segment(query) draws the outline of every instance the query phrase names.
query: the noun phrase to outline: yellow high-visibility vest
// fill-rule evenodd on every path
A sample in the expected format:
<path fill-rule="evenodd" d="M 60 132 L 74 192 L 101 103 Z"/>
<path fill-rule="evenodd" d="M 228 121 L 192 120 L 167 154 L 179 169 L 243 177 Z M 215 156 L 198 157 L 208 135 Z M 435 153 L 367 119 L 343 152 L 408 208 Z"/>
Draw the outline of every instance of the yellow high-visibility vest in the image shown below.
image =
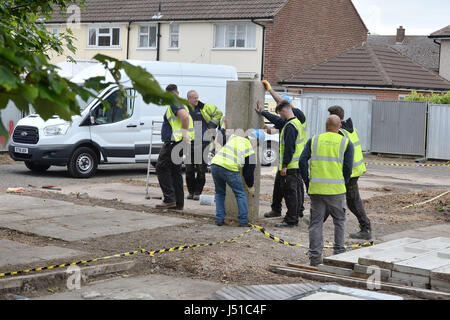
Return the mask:
<path fill-rule="evenodd" d="M 239 136 L 231 135 L 227 142 L 217 153 L 213 158 L 211 163 L 222 167 L 226 169 L 231 171 L 238 172 L 245 162 L 245 158 L 255 153 L 249 140 L 245 138 Z"/>
<path fill-rule="evenodd" d="M 340 130 L 344 135 L 345 137 L 351 141 L 354 147 L 354 156 L 352 173 L 351 177 L 358 177 L 362 175 L 362 174 L 366 172 L 366 167 L 364 162 L 361 143 L 357 133 L 357 129 L 354 129 L 353 133 L 341 128 Z"/>
<path fill-rule="evenodd" d="M 350 140 L 337 133 L 331 132 L 327 132 L 313 137 L 311 143 L 310 175 L 310 179 L 308 193 L 312 194 L 333 195 L 346 193 L 345 180 L 343 174 L 344 154 Z"/>
<path fill-rule="evenodd" d="M 175 142 L 177 142 L 181 141 L 183 137 L 182 132 L 182 128 L 181 119 L 176 116 L 173 112 L 171 107 L 168 107 L 166 113 L 166 117 L 172 129 L 172 134 Z M 194 127 L 192 117 L 190 116 L 188 108 L 185 106 L 182 107 L 188 112 L 189 116 L 189 124 L 188 133 L 190 137 L 191 140 L 194 140 Z"/>
<path fill-rule="evenodd" d="M 306 143 L 306 122 L 302 125 L 298 118 L 294 118 L 285 124 L 281 132 L 280 137 L 279 170 L 282 171 L 284 153 L 285 149 L 284 136 L 285 129 L 287 125 L 292 124 L 296 128 L 297 132 L 296 144 L 295 151 L 293 155 L 292 161 L 288 164 L 287 169 L 299 169 L 299 160 L 302 152 Z"/>

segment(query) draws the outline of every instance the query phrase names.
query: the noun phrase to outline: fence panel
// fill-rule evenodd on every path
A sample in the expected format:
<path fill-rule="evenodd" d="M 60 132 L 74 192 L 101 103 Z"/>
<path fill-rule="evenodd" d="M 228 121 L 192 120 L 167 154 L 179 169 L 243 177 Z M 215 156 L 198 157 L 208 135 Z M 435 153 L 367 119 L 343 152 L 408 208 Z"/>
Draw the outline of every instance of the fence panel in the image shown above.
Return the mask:
<path fill-rule="evenodd" d="M 4 126 L 8 131 L 10 136 L 11 136 L 14 128 L 17 123 L 22 117 L 22 113 L 15 106 L 12 102 L 9 102 L 6 108 L 1 110 L 0 111 L 1 120 Z M 7 145 L 3 145 L 4 143 L 4 138 L 0 136 L 0 151 L 6 151 L 8 150 Z"/>
<path fill-rule="evenodd" d="M 425 102 L 395 101 L 373 100 L 372 117 L 372 136 L 371 151 L 375 152 L 396 154 L 425 156 L 425 144 L 426 112 L 427 106 Z"/>
<path fill-rule="evenodd" d="M 450 160 L 450 105 L 434 105 L 430 104 L 428 110 L 427 142 L 427 158 L 434 159 Z"/>
<path fill-rule="evenodd" d="M 329 114 L 327 110 L 330 106 L 337 105 L 341 106 L 345 112 L 345 119 L 352 118 L 354 126 L 358 131 L 358 135 L 361 141 L 363 151 L 369 151 L 371 148 L 371 123 L 372 105 L 371 100 L 367 99 L 330 98 L 326 97 L 313 97 L 301 98 L 293 98 L 297 105 L 300 105 L 301 110 L 304 111 L 307 121 L 308 138 L 313 137 L 311 136 L 325 132 L 325 122 Z"/>

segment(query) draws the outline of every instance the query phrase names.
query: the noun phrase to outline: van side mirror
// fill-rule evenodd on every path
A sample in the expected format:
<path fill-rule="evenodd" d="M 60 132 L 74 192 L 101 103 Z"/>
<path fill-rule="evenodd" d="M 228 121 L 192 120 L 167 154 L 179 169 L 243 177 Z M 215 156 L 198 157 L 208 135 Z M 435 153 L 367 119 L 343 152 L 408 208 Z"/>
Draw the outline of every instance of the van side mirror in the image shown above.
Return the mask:
<path fill-rule="evenodd" d="M 94 109 L 91 109 L 89 114 L 90 124 L 93 125 L 95 124 L 95 122 Z"/>

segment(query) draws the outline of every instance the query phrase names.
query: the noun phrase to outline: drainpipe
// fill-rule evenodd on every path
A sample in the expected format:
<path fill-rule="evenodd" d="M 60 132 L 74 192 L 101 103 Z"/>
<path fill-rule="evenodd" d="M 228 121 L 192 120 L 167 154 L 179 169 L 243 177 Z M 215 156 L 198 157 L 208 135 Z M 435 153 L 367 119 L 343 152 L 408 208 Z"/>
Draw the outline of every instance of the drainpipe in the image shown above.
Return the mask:
<path fill-rule="evenodd" d="M 161 36 L 160 31 L 160 27 L 161 23 L 158 22 L 157 27 L 157 48 L 156 61 L 159 61 L 160 59 L 160 40 Z"/>
<path fill-rule="evenodd" d="M 261 67 L 261 73 L 260 76 L 262 81 L 264 78 L 264 66 L 265 48 L 265 25 L 255 22 L 252 18 L 251 22 L 257 25 L 262 27 L 262 34 L 263 32 L 262 41 L 262 50 Z"/>
<path fill-rule="evenodd" d="M 129 57 L 129 50 L 130 38 L 129 40 L 130 32 L 130 26 L 132 22 L 133 21 L 128 21 L 127 36 L 127 45 L 126 58 L 128 61 Z"/>
<path fill-rule="evenodd" d="M 439 42 L 435 39 L 433 39 L 433 42 L 438 45 L 439 45 L 439 51 L 438 66 L 438 75 L 440 72 L 441 56 L 441 42 Z"/>

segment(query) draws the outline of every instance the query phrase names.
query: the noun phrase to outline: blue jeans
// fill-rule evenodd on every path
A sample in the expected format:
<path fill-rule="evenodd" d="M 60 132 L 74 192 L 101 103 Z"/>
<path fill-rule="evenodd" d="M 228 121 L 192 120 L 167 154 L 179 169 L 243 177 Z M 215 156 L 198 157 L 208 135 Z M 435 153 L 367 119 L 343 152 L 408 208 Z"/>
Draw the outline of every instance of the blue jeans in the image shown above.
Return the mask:
<path fill-rule="evenodd" d="M 216 222 L 223 222 L 226 214 L 225 209 L 226 183 L 230 186 L 236 198 L 238 209 L 238 215 L 239 223 L 244 224 L 248 223 L 248 215 L 247 196 L 243 184 L 240 172 L 234 172 L 213 164 L 211 167 L 211 171 L 215 186 L 216 214 Z"/>

